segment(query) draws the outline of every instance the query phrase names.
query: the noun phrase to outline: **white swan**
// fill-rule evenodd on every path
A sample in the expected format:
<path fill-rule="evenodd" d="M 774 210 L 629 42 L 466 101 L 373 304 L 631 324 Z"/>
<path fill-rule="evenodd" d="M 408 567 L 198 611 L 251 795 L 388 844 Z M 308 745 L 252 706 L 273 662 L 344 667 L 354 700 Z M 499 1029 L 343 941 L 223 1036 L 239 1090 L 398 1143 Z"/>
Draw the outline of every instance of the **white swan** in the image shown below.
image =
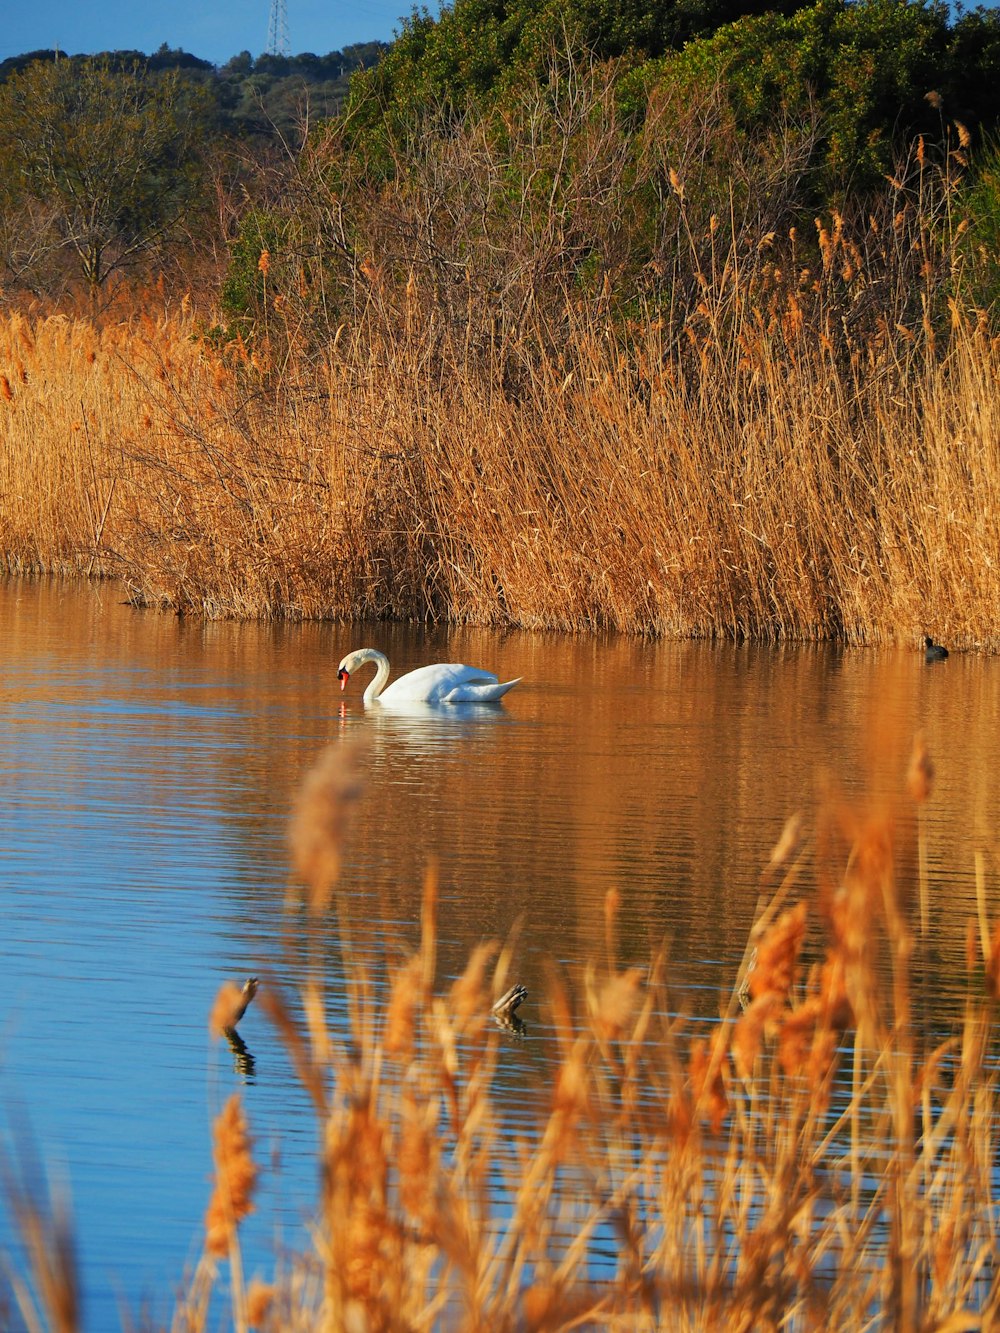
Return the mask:
<path fill-rule="evenodd" d="M 501 682 L 495 674 L 462 664 L 433 664 L 411 671 L 385 687 L 390 670 L 389 660 L 382 652 L 370 648 L 363 648 L 349 653 L 341 662 L 338 671 L 341 689 L 345 689 L 351 674 L 369 662 L 377 666 L 376 674 L 365 690 L 362 701 L 367 705 L 377 701 L 388 704 L 421 702 L 430 704 L 497 701 L 522 678 Z"/>

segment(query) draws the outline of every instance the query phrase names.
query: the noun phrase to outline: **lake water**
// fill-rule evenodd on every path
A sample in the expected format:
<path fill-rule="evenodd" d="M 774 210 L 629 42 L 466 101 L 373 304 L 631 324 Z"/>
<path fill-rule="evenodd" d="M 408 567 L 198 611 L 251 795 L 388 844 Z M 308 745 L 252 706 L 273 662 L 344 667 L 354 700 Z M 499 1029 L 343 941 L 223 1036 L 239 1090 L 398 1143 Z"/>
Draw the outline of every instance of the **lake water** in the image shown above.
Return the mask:
<path fill-rule="evenodd" d="M 921 652 L 752 647 L 379 626 L 205 624 L 128 609 L 115 587 L 0 581 L 0 969 L 0 1083 L 7 1152 L 27 1162 L 31 1142 L 48 1174 L 71 1188 L 90 1330 L 119 1328 L 121 1304 L 166 1318 L 186 1264 L 198 1253 L 211 1169 L 210 1121 L 229 1091 L 241 1086 L 265 1172 L 256 1212 L 244 1229 L 248 1270 L 267 1269 L 276 1238 L 293 1243 L 315 1191 L 315 1121 L 280 1044 L 255 1005 L 239 1028 L 256 1063 L 250 1079 L 206 1029 L 219 983 L 267 971 L 293 992 L 311 967 L 322 971 L 334 1025 L 345 1020 L 337 932 L 333 923 L 310 948 L 287 948 L 288 814 L 300 781 L 327 745 L 361 740 L 364 792 L 348 836 L 342 882 L 359 948 L 375 957 L 417 943 L 424 872 L 432 859 L 440 871 L 439 986 L 461 971 L 472 947 L 485 938 L 503 939 L 519 924 L 513 974 L 528 987 L 526 1039 L 504 1045 L 500 1077 L 511 1106 L 544 1097 L 552 1053 L 543 1003 L 545 959 L 558 959 L 571 983 L 604 948 L 604 894 L 619 890 L 622 960 L 640 963 L 667 937 L 672 1004 L 696 1018 L 712 1018 L 731 990 L 758 899 L 761 871 L 789 813 L 812 810 L 825 773 L 852 795 L 900 791 L 914 731 L 923 728 L 938 772 L 927 824 L 932 885 L 933 992 L 944 1015 L 963 982 L 966 919 L 975 914 L 974 851 L 985 852 L 991 912 L 997 912 L 999 661 L 969 654 L 928 668 Z M 499 706 L 410 717 L 363 709 L 359 678 L 340 696 L 335 669 L 345 651 L 370 643 L 385 650 L 397 672 L 434 660 L 462 660 L 525 679 Z M 10 1245 L 9 1223 L 0 1219 L 0 1249 Z"/>

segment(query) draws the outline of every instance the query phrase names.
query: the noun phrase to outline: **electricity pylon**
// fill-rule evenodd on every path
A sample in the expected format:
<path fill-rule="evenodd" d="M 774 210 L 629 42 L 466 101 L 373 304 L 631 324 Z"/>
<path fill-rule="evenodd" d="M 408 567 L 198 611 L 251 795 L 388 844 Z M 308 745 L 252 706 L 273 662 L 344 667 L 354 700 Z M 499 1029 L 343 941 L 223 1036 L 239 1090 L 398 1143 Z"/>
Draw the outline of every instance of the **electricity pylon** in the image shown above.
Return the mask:
<path fill-rule="evenodd" d="M 286 0 L 271 0 L 266 54 L 286 57 L 290 56 L 290 47 L 287 18 Z"/>

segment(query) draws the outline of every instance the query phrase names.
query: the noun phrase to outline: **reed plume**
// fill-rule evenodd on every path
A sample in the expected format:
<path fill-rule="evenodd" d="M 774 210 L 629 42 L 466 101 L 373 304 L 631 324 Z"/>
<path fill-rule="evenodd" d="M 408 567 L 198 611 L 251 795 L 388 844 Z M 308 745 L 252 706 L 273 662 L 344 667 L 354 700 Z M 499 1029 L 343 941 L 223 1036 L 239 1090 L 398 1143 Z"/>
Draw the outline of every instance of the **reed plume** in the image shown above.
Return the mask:
<path fill-rule="evenodd" d="M 270 1317 L 273 1311 L 275 1302 L 275 1289 L 273 1285 L 255 1277 L 249 1284 L 247 1290 L 246 1309 L 247 1323 L 250 1329 L 263 1329 L 269 1326 Z"/>
<path fill-rule="evenodd" d="M 302 785 L 290 826 L 290 839 L 294 866 L 299 876 L 308 885 L 308 905 L 313 914 L 321 914 L 328 906 L 339 875 L 342 844 L 351 807 L 360 795 L 357 767 L 357 752 L 347 746 L 331 746 L 321 757 L 310 771 Z"/>
<path fill-rule="evenodd" d="M 253 1210 L 253 1196 L 259 1173 L 252 1156 L 252 1142 L 239 1095 L 234 1093 L 226 1102 L 216 1118 L 213 1128 L 213 1158 L 215 1166 L 215 1182 L 205 1216 L 205 1247 L 208 1254 L 218 1257 L 227 1257 L 236 1242 L 238 1224 Z"/>

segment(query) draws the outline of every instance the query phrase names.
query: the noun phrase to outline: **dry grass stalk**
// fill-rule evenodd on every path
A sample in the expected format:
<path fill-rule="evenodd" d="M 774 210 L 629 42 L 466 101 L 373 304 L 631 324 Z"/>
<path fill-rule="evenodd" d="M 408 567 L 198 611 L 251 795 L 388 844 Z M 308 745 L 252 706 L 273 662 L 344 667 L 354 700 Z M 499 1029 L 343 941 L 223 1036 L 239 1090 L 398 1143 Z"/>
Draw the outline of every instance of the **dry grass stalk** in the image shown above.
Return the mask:
<path fill-rule="evenodd" d="M 807 911 L 807 903 L 801 902 L 780 917 L 764 936 L 758 946 L 756 965 L 749 978 L 749 990 L 754 999 L 773 993 L 782 1003 L 788 1000 L 797 972 L 799 954 L 805 934 Z"/>
<path fill-rule="evenodd" d="M 312 1041 L 309 1029 L 304 1032 L 300 1023 L 293 1014 L 278 985 L 272 981 L 263 990 L 260 1003 L 262 1010 L 276 1028 L 292 1058 L 298 1078 L 309 1094 L 315 1108 L 321 1116 L 325 1113 L 328 1103 L 326 1086 L 326 1067 L 318 1063 L 314 1055 L 315 1045 Z M 325 1049 L 325 1044 L 320 1042 L 321 1049 Z"/>
<path fill-rule="evenodd" d="M 340 869 L 341 848 L 351 807 L 360 795 L 357 752 L 349 746 L 330 746 L 310 771 L 301 788 L 291 823 L 290 835 L 293 863 L 298 874 L 308 887 L 308 907 L 313 914 L 321 915 L 329 906 Z"/>
<path fill-rule="evenodd" d="M 418 956 L 414 956 L 397 972 L 392 984 L 386 1014 L 384 1043 L 386 1052 L 392 1056 L 407 1060 L 414 1054 L 416 1011 L 423 994 L 423 960 Z"/>
<path fill-rule="evenodd" d="M 13 1162 L 4 1154 L 0 1154 L 0 1172 L 5 1200 L 20 1237 L 23 1251 L 30 1268 L 30 1278 L 16 1269 L 5 1254 L 0 1254 L 0 1268 L 11 1287 L 15 1302 L 28 1333 L 78 1333 L 83 1328 L 80 1284 L 78 1274 L 75 1236 L 66 1191 L 51 1188 L 46 1192 L 31 1176 L 37 1174 L 33 1153 L 25 1135 L 21 1135 L 17 1147 L 21 1161 Z"/>
<path fill-rule="evenodd" d="M 253 1196 L 259 1171 L 251 1152 L 252 1145 L 239 1094 L 233 1094 L 224 1105 L 213 1126 L 215 1174 L 215 1183 L 205 1215 L 206 1253 L 216 1257 L 227 1257 L 236 1242 L 238 1224 L 253 1210 Z"/>
<path fill-rule="evenodd" d="M 928 751 L 925 738 L 922 732 L 918 732 L 915 738 L 906 780 L 907 789 L 914 802 L 920 805 L 924 804 L 931 795 L 935 773 L 935 768 Z"/>
<path fill-rule="evenodd" d="M 248 1326 L 252 1329 L 263 1329 L 268 1326 L 269 1320 L 275 1301 L 275 1290 L 273 1285 L 265 1282 L 258 1278 L 253 1278 L 248 1286 L 246 1304 L 246 1313 Z"/>
<path fill-rule="evenodd" d="M 930 907 L 929 902 L 929 883 L 927 867 L 926 835 L 923 818 L 923 808 L 932 793 L 935 770 L 922 731 L 915 736 L 906 781 L 907 791 L 917 806 L 918 814 L 918 837 L 917 848 L 919 865 L 918 874 L 918 886 L 920 910 L 921 935 L 926 936 L 928 928 Z"/>
<path fill-rule="evenodd" d="M 643 969 L 634 967 L 612 976 L 603 984 L 598 992 L 590 994 L 591 1020 L 595 1033 L 604 1041 L 618 1041 L 631 1036 L 631 1025 L 640 997 L 640 986 L 644 973 Z"/>

